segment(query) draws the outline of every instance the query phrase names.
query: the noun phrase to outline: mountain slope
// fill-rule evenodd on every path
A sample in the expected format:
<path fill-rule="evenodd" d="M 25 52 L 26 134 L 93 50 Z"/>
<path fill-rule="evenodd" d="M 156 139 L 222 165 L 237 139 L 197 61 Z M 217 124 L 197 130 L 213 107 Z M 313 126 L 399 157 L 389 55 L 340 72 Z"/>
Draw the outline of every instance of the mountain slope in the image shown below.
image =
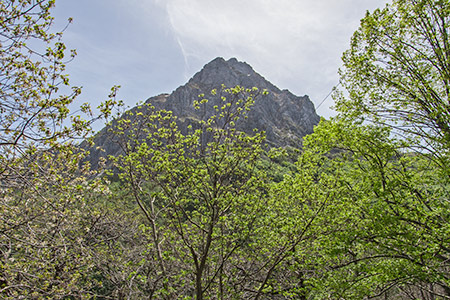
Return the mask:
<path fill-rule="evenodd" d="M 313 127 L 318 124 L 320 118 L 316 113 L 313 105 L 308 96 L 297 97 L 287 90 L 281 90 L 254 71 L 250 65 L 232 58 L 226 61 L 222 58 L 217 58 L 207 64 L 184 85 L 178 88 L 170 94 L 163 94 L 150 98 L 145 102 L 153 104 L 156 109 L 163 109 L 172 111 L 174 115 L 178 117 L 180 129 L 197 120 L 211 116 L 214 111 L 213 106 L 221 103 L 220 97 L 211 95 L 210 90 L 215 89 L 220 90 L 222 84 L 228 87 L 239 85 L 247 88 L 256 87 L 260 90 L 268 90 L 268 95 L 260 95 L 256 98 L 255 103 L 247 119 L 238 121 L 237 129 L 251 134 L 254 128 L 267 133 L 267 143 L 271 146 L 286 146 L 301 147 L 301 141 L 304 136 L 313 132 Z M 120 149 L 111 138 L 106 127 L 94 139 L 95 147 L 91 149 L 90 162 L 95 165 L 100 156 L 120 154 Z M 193 109 L 193 100 L 199 100 L 198 94 L 204 94 L 209 100 L 206 112 Z M 137 106 L 131 110 L 138 110 Z M 103 154 L 100 148 L 104 149 Z"/>

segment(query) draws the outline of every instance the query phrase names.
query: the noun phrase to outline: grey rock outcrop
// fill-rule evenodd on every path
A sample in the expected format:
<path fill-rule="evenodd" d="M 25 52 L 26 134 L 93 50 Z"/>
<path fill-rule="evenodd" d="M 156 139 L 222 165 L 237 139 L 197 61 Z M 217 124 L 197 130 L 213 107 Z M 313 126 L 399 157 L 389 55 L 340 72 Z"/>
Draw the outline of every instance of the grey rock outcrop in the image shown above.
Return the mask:
<path fill-rule="evenodd" d="M 250 65 L 232 58 L 226 61 L 222 58 L 216 58 L 205 66 L 189 80 L 187 84 L 178 88 L 171 94 L 164 97 L 158 96 L 146 100 L 158 108 L 170 110 L 178 117 L 200 117 L 200 112 L 193 108 L 193 101 L 198 99 L 199 94 L 204 93 L 210 101 L 210 107 L 220 103 L 220 99 L 208 95 L 212 89 L 220 89 L 222 84 L 231 87 L 238 85 L 245 87 L 256 87 L 261 90 L 266 89 L 269 95 L 261 95 L 257 98 L 248 118 L 238 124 L 238 129 L 251 134 L 254 128 L 265 131 L 267 135 L 267 141 L 270 145 L 279 146 L 284 146 L 288 145 L 296 147 L 301 146 L 301 141 L 304 136 L 313 132 L 313 127 L 318 124 L 320 117 L 316 114 L 314 106 L 308 96 L 297 97 L 287 90 L 281 90 L 254 71 Z"/>
<path fill-rule="evenodd" d="M 193 101 L 199 99 L 198 95 L 204 93 L 205 97 L 209 99 L 208 106 L 211 110 L 206 114 L 206 118 L 213 113 L 213 106 L 221 102 L 220 98 L 209 95 L 212 89 L 220 89 L 222 84 L 228 87 L 239 85 L 248 88 L 256 87 L 260 90 L 267 89 L 268 95 L 260 95 L 255 99 L 255 103 L 246 120 L 240 120 L 237 124 L 237 129 L 251 134 L 254 128 L 266 132 L 267 142 L 269 146 L 284 146 L 301 147 L 303 137 L 313 132 L 314 126 L 318 124 L 320 117 L 316 114 L 314 106 L 308 96 L 297 96 L 286 90 L 281 90 L 253 70 L 251 66 L 234 58 L 227 60 L 219 57 L 207 64 L 184 85 L 178 88 L 170 94 L 163 94 L 150 98 L 145 102 L 153 104 L 157 109 L 171 110 L 180 121 L 180 129 L 205 116 L 204 113 L 194 109 Z M 108 139 L 107 128 L 103 128 L 94 140 L 97 147 L 91 150 L 90 160 L 94 166 L 100 156 L 119 154 L 121 149 Z M 98 149 L 103 148 L 103 153 Z"/>

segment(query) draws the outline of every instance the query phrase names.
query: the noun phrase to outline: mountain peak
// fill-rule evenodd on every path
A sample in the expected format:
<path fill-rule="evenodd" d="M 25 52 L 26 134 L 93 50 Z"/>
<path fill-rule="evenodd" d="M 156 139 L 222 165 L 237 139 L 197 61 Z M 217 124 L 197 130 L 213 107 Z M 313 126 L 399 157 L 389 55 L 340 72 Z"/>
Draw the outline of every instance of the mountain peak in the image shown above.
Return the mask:
<path fill-rule="evenodd" d="M 266 132 L 267 142 L 271 145 L 283 146 L 288 145 L 297 147 L 301 146 L 303 136 L 312 132 L 315 125 L 320 121 L 315 111 L 314 106 L 307 96 L 300 97 L 294 95 L 287 90 L 282 91 L 256 72 L 245 62 L 241 62 L 234 58 L 226 60 L 219 56 L 207 64 L 184 85 L 178 88 L 163 101 L 154 97 L 147 100 L 158 108 L 172 111 L 177 116 L 185 120 L 190 119 L 200 119 L 204 117 L 208 117 L 215 112 L 213 105 L 220 105 L 222 101 L 219 96 L 210 96 L 210 91 L 214 89 L 220 89 L 222 85 L 233 87 L 237 85 L 247 88 L 256 87 L 260 90 L 267 90 L 269 94 L 259 96 L 247 119 L 240 121 L 237 128 L 251 135 L 254 128 Z M 206 116 L 200 116 L 198 111 L 193 108 L 193 101 L 197 99 L 199 94 L 207 94 L 210 101 Z"/>
<path fill-rule="evenodd" d="M 217 57 L 217 58 L 208 63 L 204 66 L 204 68 L 217 67 L 221 67 L 230 68 L 243 73 L 247 72 L 248 73 L 255 73 L 255 72 L 251 66 L 245 62 L 238 61 L 235 57 L 226 60 L 221 57 Z"/>
<path fill-rule="evenodd" d="M 245 62 L 241 62 L 237 60 L 237 59 L 233 57 L 227 60 L 226 60 L 222 57 L 218 57 L 207 63 L 203 68 L 203 69 L 223 67 L 228 68 L 239 67 L 239 66 L 243 67 L 244 66 L 250 70 L 248 71 L 250 71 L 254 72 L 250 65 L 249 65 Z"/>
<path fill-rule="evenodd" d="M 256 98 L 253 106 L 247 117 L 236 122 L 236 129 L 251 135 L 254 128 L 266 132 L 266 143 L 271 146 L 285 146 L 302 147 L 302 137 L 313 132 L 313 127 L 318 124 L 320 118 L 316 113 L 313 105 L 308 96 L 297 96 L 286 90 L 282 91 L 256 72 L 250 65 L 233 58 L 226 60 L 219 56 L 207 64 L 184 85 L 179 87 L 170 94 L 163 94 L 149 98 L 146 102 L 151 104 L 158 110 L 163 109 L 171 112 L 178 117 L 177 122 L 182 133 L 186 132 L 190 125 L 197 124 L 199 120 L 207 118 L 216 113 L 214 106 L 224 105 L 220 95 L 213 95 L 209 92 L 214 89 L 220 90 L 221 86 L 232 87 L 239 85 L 247 88 L 256 87 L 261 90 L 266 89 L 268 93 L 262 93 Z M 101 156 L 120 154 L 122 150 L 118 145 L 113 143 L 106 127 L 95 137 L 94 142 L 97 147 L 90 149 L 89 161 L 95 166 Z M 208 106 L 202 111 L 194 109 L 193 102 L 198 99 L 199 93 L 208 95 Z M 137 111 L 140 107 L 136 107 L 131 109 Z"/>
<path fill-rule="evenodd" d="M 229 87 L 239 85 L 247 87 L 251 87 L 255 86 L 261 89 L 280 90 L 259 74 L 255 72 L 251 66 L 245 62 L 240 62 L 235 58 L 231 58 L 227 60 L 221 57 L 218 57 L 205 65 L 202 70 L 195 74 L 189 83 L 200 84 L 203 88 L 215 87 L 224 84 Z"/>

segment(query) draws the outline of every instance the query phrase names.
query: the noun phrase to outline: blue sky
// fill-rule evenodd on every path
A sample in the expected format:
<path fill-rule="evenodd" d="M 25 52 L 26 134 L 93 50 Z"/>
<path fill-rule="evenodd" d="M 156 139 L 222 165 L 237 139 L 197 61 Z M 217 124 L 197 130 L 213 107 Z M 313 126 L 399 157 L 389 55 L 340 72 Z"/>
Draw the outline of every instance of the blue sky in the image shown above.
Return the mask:
<path fill-rule="evenodd" d="M 83 92 L 79 99 L 80 102 L 90 102 L 95 106 L 106 99 L 112 85 L 122 85 L 119 96 L 128 106 L 134 106 L 137 102 L 162 93 L 169 93 L 184 83 L 207 63 L 219 55 L 227 59 L 233 57 L 248 63 L 259 73 L 281 89 L 288 89 L 298 96 L 309 95 L 316 107 L 338 82 L 337 71 L 341 64 L 340 59 L 342 52 L 348 48 L 351 35 L 357 28 L 366 11 L 385 6 L 386 0 L 172 0 L 57 0 L 54 12 L 56 29 L 63 28 L 68 18 L 72 16 L 73 22 L 64 33 L 64 41 L 69 48 L 77 50 L 78 56 L 68 66 L 71 83 L 83 87 Z M 333 115 L 331 96 L 317 110 L 320 115 L 327 117 Z"/>

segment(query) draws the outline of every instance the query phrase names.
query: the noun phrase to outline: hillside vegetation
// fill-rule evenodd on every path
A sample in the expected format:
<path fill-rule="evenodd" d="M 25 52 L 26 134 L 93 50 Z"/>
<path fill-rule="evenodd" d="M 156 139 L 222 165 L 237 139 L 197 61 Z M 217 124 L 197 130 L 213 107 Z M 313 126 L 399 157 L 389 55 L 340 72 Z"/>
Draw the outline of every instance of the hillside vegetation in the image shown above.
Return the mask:
<path fill-rule="evenodd" d="M 115 98 L 116 86 L 96 117 L 87 103 L 80 105 L 83 116 L 71 113 L 69 108 L 82 90 L 70 85 L 64 66 L 76 53 L 65 48 L 61 33 L 53 33 L 51 11 L 55 1 L 0 0 L 0 299 L 422 299 L 450 299 L 450 43 L 449 38 L 450 2 L 446 0 L 395 0 L 384 8 L 366 14 L 343 56 L 343 66 L 340 72 L 342 89 L 334 92 L 338 115 L 330 120 L 323 120 L 299 144 L 295 133 L 306 129 L 273 121 L 277 130 L 270 132 L 244 122 L 264 110 L 258 106 L 268 94 L 275 91 L 280 116 L 294 122 L 296 116 L 284 108 L 287 103 L 302 103 L 314 112 L 306 100 L 276 89 L 252 73 L 264 86 L 245 86 L 243 81 L 231 86 L 209 87 L 185 107 L 192 119 L 160 106 L 167 96 L 156 97 L 120 115 L 111 113 L 121 104 Z M 90 126 L 97 118 L 111 121 L 101 134 L 94 136 Z M 96 155 L 95 166 L 90 165 L 90 152 L 100 153 L 102 146 L 106 155 Z M 114 146 L 114 152 L 106 151 L 106 135 Z M 304 125 L 313 126 L 314 117 Z M 237 63 L 236 68 L 248 68 Z"/>

